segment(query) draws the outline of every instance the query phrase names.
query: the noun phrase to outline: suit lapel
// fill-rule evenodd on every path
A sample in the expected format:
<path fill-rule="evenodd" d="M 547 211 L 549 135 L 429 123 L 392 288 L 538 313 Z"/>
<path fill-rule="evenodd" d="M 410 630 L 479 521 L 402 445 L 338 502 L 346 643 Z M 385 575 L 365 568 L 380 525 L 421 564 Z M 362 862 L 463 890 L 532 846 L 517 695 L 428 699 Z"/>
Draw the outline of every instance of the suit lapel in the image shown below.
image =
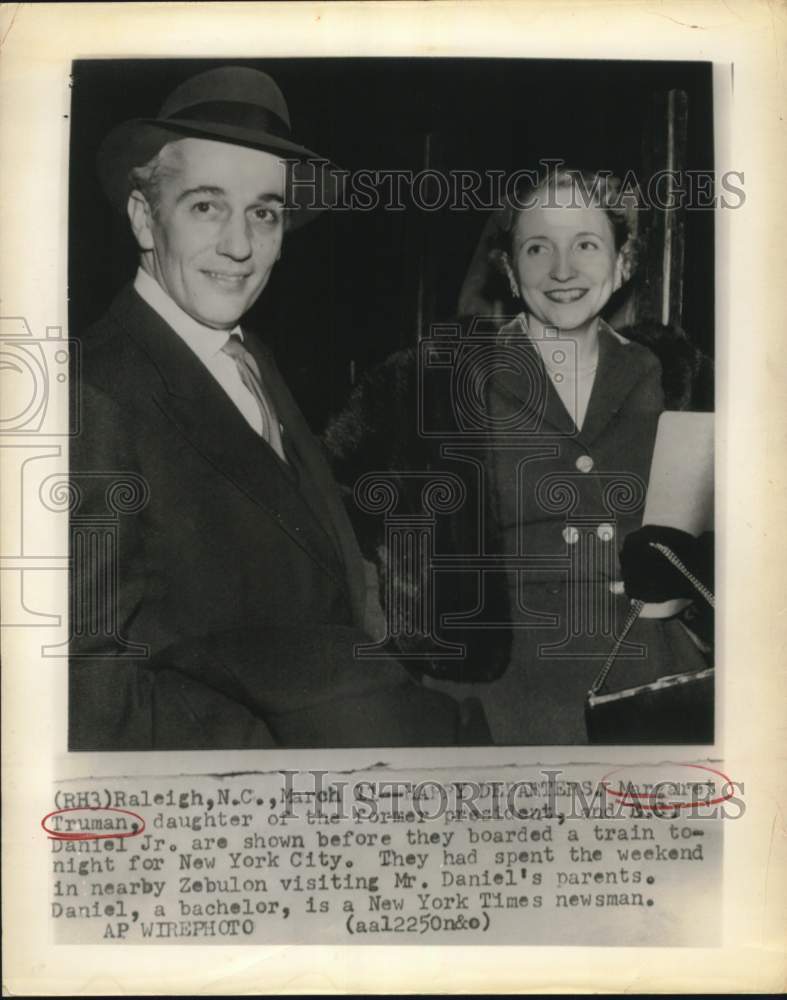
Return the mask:
<path fill-rule="evenodd" d="M 490 386 L 501 398 L 506 409 L 513 408 L 519 415 L 517 424 L 537 434 L 575 435 L 576 431 L 575 423 L 553 386 L 539 353 L 533 344 L 521 317 L 517 318 L 503 328 L 496 343 L 497 351 L 501 347 L 511 352 L 508 361 L 514 364 L 496 367 L 490 379 Z"/>
<path fill-rule="evenodd" d="M 357 540 L 325 455 L 278 371 L 273 359 L 266 349 L 249 337 L 247 346 L 254 353 L 268 392 L 284 429 L 284 444 L 287 451 L 298 465 L 304 479 L 302 495 L 311 508 L 313 514 L 331 538 L 341 554 L 346 570 L 346 580 L 357 616 L 362 620 L 366 601 L 366 587 L 361 555 Z"/>
<path fill-rule="evenodd" d="M 151 387 L 158 407 L 197 451 L 239 489 L 257 503 L 292 540 L 333 576 L 345 584 L 344 576 L 338 564 L 332 537 L 290 478 L 290 489 L 282 491 L 271 490 L 271 477 L 288 479 L 291 473 L 271 448 L 254 433 L 210 373 L 178 335 L 129 286 L 112 306 L 113 317 L 144 351 L 160 375 L 161 385 Z M 285 414 L 275 399 L 279 418 L 284 422 Z M 286 504 L 276 501 L 277 495 L 286 497 Z"/>
<path fill-rule="evenodd" d="M 523 410 L 532 419 L 532 426 L 542 433 L 553 433 L 575 437 L 588 446 L 600 436 L 632 390 L 645 374 L 645 368 L 639 352 L 629 351 L 602 319 L 599 328 L 599 355 L 597 371 L 581 432 L 577 430 L 575 423 L 553 386 L 538 352 L 531 342 L 521 317 L 501 330 L 500 343 L 509 347 L 516 345 L 516 356 L 520 361 L 521 371 L 498 370 L 489 381 L 496 391 L 516 403 L 516 410 Z"/>
<path fill-rule="evenodd" d="M 599 356 L 597 372 L 582 429 L 579 435 L 581 441 L 589 446 L 598 438 L 621 407 L 624 401 L 646 372 L 639 351 L 629 349 L 627 345 L 619 340 L 603 320 L 599 328 Z"/>

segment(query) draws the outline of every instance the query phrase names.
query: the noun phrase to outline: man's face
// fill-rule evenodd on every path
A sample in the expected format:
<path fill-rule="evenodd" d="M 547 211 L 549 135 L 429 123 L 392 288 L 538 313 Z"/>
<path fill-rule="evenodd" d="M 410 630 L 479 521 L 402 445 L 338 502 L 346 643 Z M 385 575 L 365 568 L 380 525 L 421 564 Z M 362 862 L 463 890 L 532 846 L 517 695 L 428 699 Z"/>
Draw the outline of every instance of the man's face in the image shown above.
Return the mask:
<path fill-rule="evenodd" d="M 582 330 L 595 318 L 621 283 L 621 263 L 616 252 L 612 224 L 602 208 L 585 206 L 573 199 L 571 188 L 558 190 L 556 199 L 545 205 L 544 198 L 538 198 L 533 206 L 520 211 L 514 232 L 514 264 L 517 282 L 529 312 L 544 324 L 564 330 Z"/>
<path fill-rule="evenodd" d="M 280 254 L 283 235 L 283 204 L 285 185 L 285 166 L 282 160 L 266 152 L 209 140 L 187 138 L 169 146 L 161 176 L 158 207 L 155 213 L 140 195 L 132 195 L 129 204 L 132 226 L 143 253 L 143 265 L 184 311 L 202 324 L 218 329 L 231 329 L 259 297 Z"/>

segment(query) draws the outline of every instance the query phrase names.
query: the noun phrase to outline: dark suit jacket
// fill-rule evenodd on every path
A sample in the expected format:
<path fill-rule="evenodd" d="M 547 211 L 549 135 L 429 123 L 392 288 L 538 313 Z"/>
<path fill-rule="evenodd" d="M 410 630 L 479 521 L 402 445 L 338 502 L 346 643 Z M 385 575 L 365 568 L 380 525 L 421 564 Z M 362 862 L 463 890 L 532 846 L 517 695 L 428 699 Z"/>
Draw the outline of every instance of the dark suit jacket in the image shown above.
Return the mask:
<path fill-rule="evenodd" d="M 70 680 L 70 740 L 72 748 L 120 749 L 286 745 L 382 745 L 454 742 L 454 704 L 435 701 L 411 681 L 397 662 L 367 663 L 353 659 L 353 644 L 364 641 L 366 587 L 359 549 L 324 457 L 267 352 L 247 337 L 284 430 L 285 463 L 250 428 L 198 358 L 130 286 L 82 338 L 81 431 L 71 450 L 72 481 L 81 497 L 72 514 L 73 593 Z M 132 479 L 127 495 L 107 488 L 125 476 Z"/>
<path fill-rule="evenodd" d="M 523 362 L 532 357 L 532 366 L 498 368 L 487 385 L 490 412 L 497 425 L 512 428 L 508 439 L 491 437 L 489 447 L 490 486 L 502 549 L 510 555 L 527 555 L 533 562 L 527 577 L 529 581 L 563 579 L 554 562 L 572 551 L 563 531 L 572 524 L 596 527 L 614 522 L 616 537 L 607 539 L 614 558 L 626 533 L 641 524 L 658 419 L 664 408 L 661 365 L 653 352 L 633 342 L 623 344 L 603 321 L 600 328 L 598 368 L 582 428 L 578 430 L 547 375 L 539 356 L 515 319 L 500 331 L 499 343 L 516 344 Z M 582 579 L 595 578 L 596 564 L 584 559 L 578 567 Z"/>

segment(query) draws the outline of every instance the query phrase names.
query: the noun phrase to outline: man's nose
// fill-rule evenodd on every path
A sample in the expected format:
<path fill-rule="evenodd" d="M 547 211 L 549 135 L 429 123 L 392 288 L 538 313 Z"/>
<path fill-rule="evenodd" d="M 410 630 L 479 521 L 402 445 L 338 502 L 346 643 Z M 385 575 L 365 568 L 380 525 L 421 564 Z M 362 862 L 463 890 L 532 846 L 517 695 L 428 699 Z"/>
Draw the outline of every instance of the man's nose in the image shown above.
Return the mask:
<path fill-rule="evenodd" d="M 244 215 L 233 213 L 226 222 L 221 232 L 217 247 L 217 251 L 236 260 L 245 260 L 251 255 L 252 249 L 248 222 Z"/>
<path fill-rule="evenodd" d="M 571 251 L 568 247 L 564 249 L 558 249 L 553 256 L 552 263 L 552 267 L 550 276 L 555 280 L 560 281 L 566 281 L 576 276 L 576 270 Z"/>

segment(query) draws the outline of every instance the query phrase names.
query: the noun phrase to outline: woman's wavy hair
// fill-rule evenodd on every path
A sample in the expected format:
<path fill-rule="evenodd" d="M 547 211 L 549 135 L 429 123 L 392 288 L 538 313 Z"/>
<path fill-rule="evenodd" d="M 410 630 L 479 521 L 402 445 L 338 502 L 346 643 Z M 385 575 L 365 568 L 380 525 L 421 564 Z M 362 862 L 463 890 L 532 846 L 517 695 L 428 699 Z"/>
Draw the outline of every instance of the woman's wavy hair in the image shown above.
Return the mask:
<path fill-rule="evenodd" d="M 497 231 L 490 244 L 489 259 L 497 271 L 507 278 L 511 264 L 512 240 L 516 222 L 521 212 L 533 206 L 535 197 L 546 192 L 572 187 L 578 196 L 576 203 L 578 207 L 593 206 L 603 210 L 611 223 L 616 251 L 622 256 L 624 281 L 628 280 L 636 269 L 638 256 L 637 205 L 631 191 L 621 194 L 621 181 L 608 171 L 594 171 L 550 164 L 548 168 L 539 172 L 524 171 L 497 217 Z"/>

